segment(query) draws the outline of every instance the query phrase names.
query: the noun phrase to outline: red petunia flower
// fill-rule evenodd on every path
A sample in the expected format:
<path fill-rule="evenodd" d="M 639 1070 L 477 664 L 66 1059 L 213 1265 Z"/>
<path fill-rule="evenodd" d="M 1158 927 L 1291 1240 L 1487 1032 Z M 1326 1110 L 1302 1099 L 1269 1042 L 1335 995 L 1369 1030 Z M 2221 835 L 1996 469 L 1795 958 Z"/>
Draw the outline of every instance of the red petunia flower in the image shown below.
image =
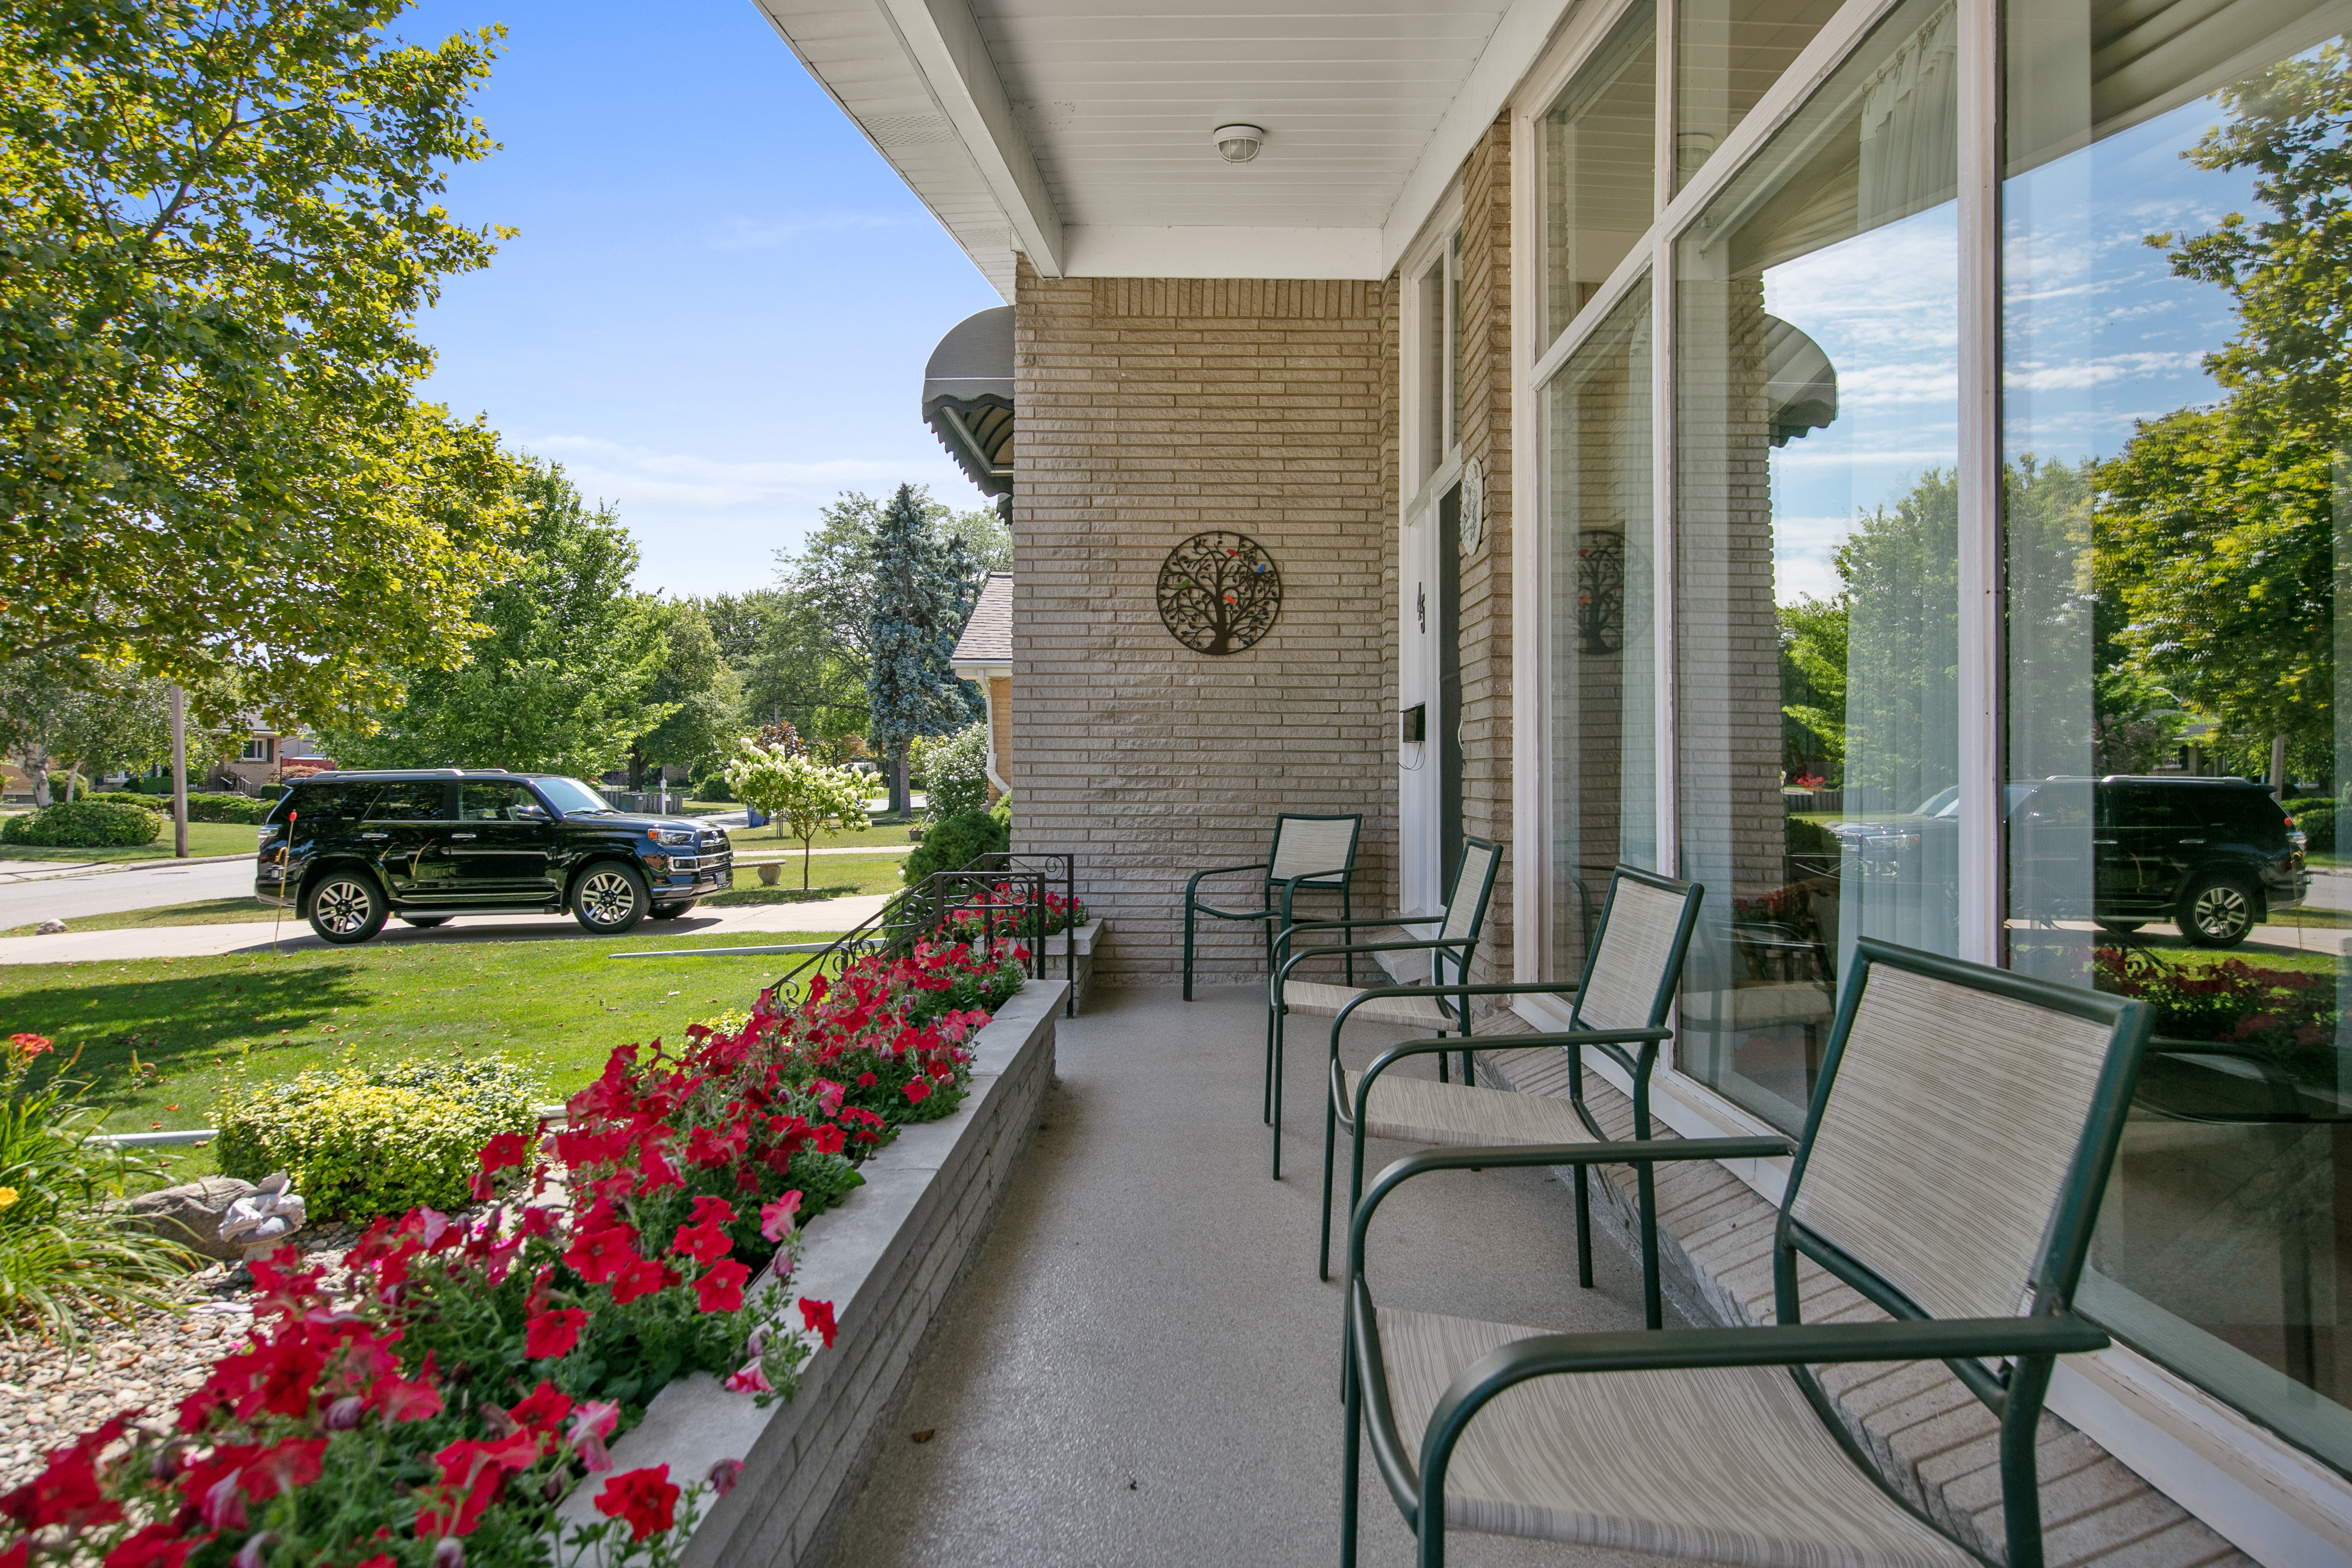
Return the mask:
<path fill-rule="evenodd" d="M 815 1301 L 803 1297 L 798 1304 L 805 1327 L 818 1333 L 824 1346 L 829 1348 L 835 1343 L 837 1329 L 833 1304 L 829 1301 Z"/>
<path fill-rule="evenodd" d="M 648 1535 L 670 1530 L 674 1525 L 680 1489 L 667 1479 L 667 1464 L 622 1473 L 610 1478 L 593 1502 L 597 1510 L 607 1516 L 623 1520 L 630 1526 L 632 1542 L 644 1540 Z"/>
<path fill-rule="evenodd" d="M 121 1519 L 121 1506 L 103 1496 L 94 1467 L 99 1454 L 123 1433 L 126 1424 L 118 1417 L 80 1436 L 72 1445 L 49 1452 L 42 1473 L 0 1499 L 0 1513 L 29 1532 L 59 1523 L 76 1529 Z"/>
<path fill-rule="evenodd" d="M 731 1224 L 737 1216 L 736 1205 L 726 1198 L 709 1195 L 696 1197 L 692 1208 L 692 1219 L 698 1224 L 716 1223 L 721 1225 Z"/>
<path fill-rule="evenodd" d="M 573 1411 L 573 1400 L 543 1380 L 530 1394 L 509 1409 L 507 1415 L 524 1429 L 541 1436 L 550 1435 Z"/>
<path fill-rule="evenodd" d="M 386 1421 L 397 1424 L 425 1419 L 442 1412 L 444 1400 L 436 1384 L 434 1352 L 428 1351 L 416 1380 L 404 1380 L 395 1373 L 388 1373 L 377 1380 L 367 1392 L 366 1402 L 380 1410 Z"/>
<path fill-rule="evenodd" d="M 724 1257 L 731 1249 L 731 1243 L 725 1231 L 717 1225 L 708 1222 L 695 1226 L 680 1226 L 675 1233 L 673 1249 L 683 1253 L 706 1265 Z"/>
<path fill-rule="evenodd" d="M 813 1135 L 812 1145 L 818 1152 L 828 1154 L 840 1154 L 844 1146 L 846 1135 L 843 1129 L 836 1125 L 827 1125 L 816 1130 Z"/>
<path fill-rule="evenodd" d="M 526 1356 L 530 1359 L 553 1359 L 568 1354 L 576 1345 L 587 1317 L 584 1309 L 568 1308 L 545 1311 L 526 1320 Z"/>
<path fill-rule="evenodd" d="M 744 1265 L 730 1258 L 716 1262 L 696 1284 L 698 1308 L 703 1312 L 739 1310 L 742 1305 L 742 1286 L 751 1274 Z"/>
<path fill-rule="evenodd" d="M 639 1260 L 635 1248 L 636 1236 L 627 1226 L 616 1224 L 588 1231 L 575 1237 L 564 1255 L 564 1261 L 587 1282 L 603 1283 L 611 1280 L 620 1270 Z"/>
<path fill-rule="evenodd" d="M 625 1304 L 638 1298 L 656 1292 L 678 1282 L 680 1276 L 667 1266 L 652 1260 L 633 1258 L 631 1263 L 617 1272 L 610 1282 L 615 1304 Z"/>
<path fill-rule="evenodd" d="M 910 1103 L 919 1103 L 929 1096 L 932 1091 L 932 1085 L 929 1079 L 919 1077 L 908 1080 L 904 1090 Z"/>
<path fill-rule="evenodd" d="M 103 1560 L 103 1568 L 182 1568 L 190 1554 L 214 1539 L 211 1534 L 186 1536 L 171 1521 L 160 1521 L 141 1529 L 110 1552 Z M 20 1542 L 11 1554 L 0 1554 L 0 1568 L 24 1568 L 26 1542 Z"/>

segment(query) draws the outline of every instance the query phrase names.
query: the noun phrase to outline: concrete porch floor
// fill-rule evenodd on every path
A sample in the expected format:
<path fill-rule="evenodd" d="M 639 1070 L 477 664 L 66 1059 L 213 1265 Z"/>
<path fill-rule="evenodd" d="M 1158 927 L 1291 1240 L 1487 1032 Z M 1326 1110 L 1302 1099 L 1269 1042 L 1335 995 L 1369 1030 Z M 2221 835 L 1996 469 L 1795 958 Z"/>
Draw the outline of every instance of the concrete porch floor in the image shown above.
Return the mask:
<path fill-rule="evenodd" d="M 1328 1019 L 1292 1020 L 1283 1181 L 1268 1179 L 1269 1137 L 1259 1117 L 1264 989 L 1247 985 L 1204 989 L 1188 1005 L 1174 988 L 1105 991 L 1058 1035 L 1058 1083 L 992 1236 L 952 1296 L 898 1421 L 829 1560 L 835 1568 L 1333 1564 L 1338 1559 L 1341 1419 L 1338 1380 L 1341 1290 L 1314 1276 Z M 1371 1254 L 1383 1303 L 1570 1331 L 1639 1327 L 1639 1273 L 1605 1237 L 1596 1238 L 1596 1289 L 1575 1287 L 1573 1214 L 1561 1185 L 1539 1171 L 1424 1176 L 1384 1205 Z M 1451 1538 L 1450 1561 L 1465 1568 L 1663 1564 L 1669 1559 L 1466 1534 Z M 1410 1563 L 1412 1542 L 1367 1457 L 1363 1482 L 1364 1568 Z M 1350 1065 L 1360 1065 L 1407 1031 L 1350 1025 Z M 1373 1171 L 1403 1151 L 1376 1144 Z"/>

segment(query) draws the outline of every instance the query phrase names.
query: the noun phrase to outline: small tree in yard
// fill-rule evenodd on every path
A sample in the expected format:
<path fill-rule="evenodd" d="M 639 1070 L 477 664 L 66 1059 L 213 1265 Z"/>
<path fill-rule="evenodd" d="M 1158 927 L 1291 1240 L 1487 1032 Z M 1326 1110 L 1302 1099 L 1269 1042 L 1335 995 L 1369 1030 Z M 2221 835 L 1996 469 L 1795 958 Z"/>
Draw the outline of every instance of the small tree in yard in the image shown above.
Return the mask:
<path fill-rule="evenodd" d="M 781 747 L 764 747 L 747 738 L 726 770 L 727 782 L 736 797 L 774 819 L 781 838 L 787 828 L 803 846 L 803 891 L 809 887 L 809 859 L 814 838 L 830 826 L 863 832 L 870 824 L 866 812 L 867 787 L 862 776 L 847 768 L 832 767 Z"/>
<path fill-rule="evenodd" d="M 932 533 L 923 498 L 910 486 L 901 485 L 876 526 L 872 553 L 873 590 L 869 609 L 867 695 L 873 732 L 888 760 L 891 811 L 899 815 L 909 809 L 907 779 L 908 747 L 915 738 L 959 730 L 974 717 L 972 702 L 950 667 L 951 654 L 970 608 L 962 549 L 942 545 Z"/>

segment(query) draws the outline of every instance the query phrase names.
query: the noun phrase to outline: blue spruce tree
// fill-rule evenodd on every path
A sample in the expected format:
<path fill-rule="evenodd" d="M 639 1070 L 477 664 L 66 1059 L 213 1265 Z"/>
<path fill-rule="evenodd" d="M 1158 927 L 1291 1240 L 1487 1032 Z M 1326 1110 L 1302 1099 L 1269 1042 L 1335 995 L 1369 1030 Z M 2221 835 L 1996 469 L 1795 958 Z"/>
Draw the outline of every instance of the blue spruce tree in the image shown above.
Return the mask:
<path fill-rule="evenodd" d="M 908 744 L 915 736 L 951 732 L 971 721 L 976 703 L 950 667 L 952 650 L 970 609 L 969 574 L 960 555 L 938 539 L 922 496 L 911 486 L 901 484 L 881 519 L 874 538 L 874 592 L 869 626 L 871 664 L 866 682 L 872 728 L 878 747 L 888 759 L 891 810 L 902 815 L 910 809 L 907 773 Z"/>

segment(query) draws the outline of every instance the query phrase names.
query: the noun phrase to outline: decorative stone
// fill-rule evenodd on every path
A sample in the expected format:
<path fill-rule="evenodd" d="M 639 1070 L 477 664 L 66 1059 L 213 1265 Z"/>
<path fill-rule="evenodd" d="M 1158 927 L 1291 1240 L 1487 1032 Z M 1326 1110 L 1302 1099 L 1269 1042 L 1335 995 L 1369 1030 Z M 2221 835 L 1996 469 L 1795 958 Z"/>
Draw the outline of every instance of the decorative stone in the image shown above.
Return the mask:
<path fill-rule="evenodd" d="M 239 1262 L 246 1254 L 243 1246 L 220 1239 L 218 1232 L 226 1211 L 256 1190 L 251 1183 L 216 1174 L 193 1183 L 168 1187 L 131 1199 L 123 1207 L 128 1221 L 205 1258 L 226 1263 Z"/>
<path fill-rule="evenodd" d="M 283 1171 L 270 1173 L 249 1193 L 232 1201 L 218 1226 L 220 1243 L 240 1245 L 242 1260 L 249 1263 L 268 1256 L 306 1223 L 306 1206 L 299 1194 L 289 1191 L 289 1176 Z"/>
<path fill-rule="evenodd" d="M 772 887 L 778 885 L 781 877 L 782 868 L 778 862 L 761 863 L 757 868 L 761 885 Z"/>
<path fill-rule="evenodd" d="M 37 934 L 62 934 L 67 932 L 68 928 L 65 922 L 60 920 L 52 919 L 42 922 L 37 928 Z"/>

